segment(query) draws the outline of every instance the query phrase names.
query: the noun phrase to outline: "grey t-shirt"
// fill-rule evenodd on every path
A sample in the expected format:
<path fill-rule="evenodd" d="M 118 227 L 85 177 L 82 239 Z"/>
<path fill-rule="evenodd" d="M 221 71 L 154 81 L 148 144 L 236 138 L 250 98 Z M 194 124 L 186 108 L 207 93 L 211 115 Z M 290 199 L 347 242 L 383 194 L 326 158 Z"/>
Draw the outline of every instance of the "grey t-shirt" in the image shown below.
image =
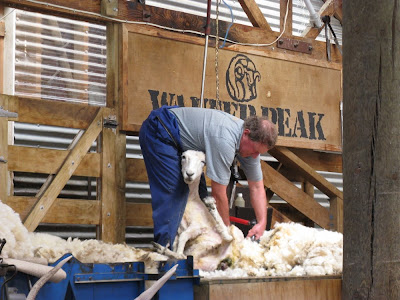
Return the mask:
<path fill-rule="evenodd" d="M 262 179 L 262 173 L 260 163 L 260 156 L 254 159 L 251 157 L 244 158 L 239 155 L 240 140 L 243 132 L 243 125 L 244 121 L 227 113 L 213 109 L 209 109 L 185 107 L 169 109 L 176 117 L 179 125 L 181 142 L 183 151 L 192 150 L 203 151 L 206 155 L 207 175 L 211 180 L 224 185 L 228 185 L 231 174 L 230 169 L 236 154 L 241 166 L 244 171 L 248 180 L 254 181 L 258 181 Z"/>

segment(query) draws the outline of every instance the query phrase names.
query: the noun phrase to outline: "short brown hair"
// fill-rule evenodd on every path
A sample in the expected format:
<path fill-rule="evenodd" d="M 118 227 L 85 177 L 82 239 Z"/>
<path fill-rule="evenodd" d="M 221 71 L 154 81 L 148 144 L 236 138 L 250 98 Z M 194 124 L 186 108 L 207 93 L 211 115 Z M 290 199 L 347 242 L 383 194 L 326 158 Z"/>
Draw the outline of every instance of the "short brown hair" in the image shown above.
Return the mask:
<path fill-rule="evenodd" d="M 277 141 L 278 133 L 275 124 L 268 120 L 268 118 L 264 116 L 255 116 L 255 115 L 247 118 L 244 122 L 244 129 L 249 129 L 250 131 L 249 137 L 252 141 L 259 142 L 268 146 L 268 150 L 274 147 Z"/>

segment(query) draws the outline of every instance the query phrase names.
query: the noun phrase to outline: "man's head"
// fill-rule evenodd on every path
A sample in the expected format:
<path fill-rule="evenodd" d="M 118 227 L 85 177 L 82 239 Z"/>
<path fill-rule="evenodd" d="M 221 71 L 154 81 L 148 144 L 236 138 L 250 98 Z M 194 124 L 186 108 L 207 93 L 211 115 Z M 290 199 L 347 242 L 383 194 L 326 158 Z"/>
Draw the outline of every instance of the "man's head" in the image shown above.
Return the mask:
<path fill-rule="evenodd" d="M 260 154 L 266 152 L 275 146 L 278 134 L 275 125 L 265 117 L 251 116 L 245 120 L 243 127 L 243 134 L 241 139 L 240 144 L 239 152 L 242 157 L 251 157 L 255 158 Z"/>

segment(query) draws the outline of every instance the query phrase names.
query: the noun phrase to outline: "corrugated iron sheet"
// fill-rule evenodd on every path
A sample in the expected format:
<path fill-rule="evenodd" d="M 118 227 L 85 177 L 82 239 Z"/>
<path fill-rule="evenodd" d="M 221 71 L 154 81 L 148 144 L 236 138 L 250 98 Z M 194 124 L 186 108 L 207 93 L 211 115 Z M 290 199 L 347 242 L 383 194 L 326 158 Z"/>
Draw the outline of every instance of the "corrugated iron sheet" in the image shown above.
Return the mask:
<path fill-rule="evenodd" d="M 15 35 L 15 94 L 19 95 L 46 99 L 85 103 L 104 106 L 106 102 L 106 29 L 104 25 L 95 24 L 24 11 L 16 10 Z"/>

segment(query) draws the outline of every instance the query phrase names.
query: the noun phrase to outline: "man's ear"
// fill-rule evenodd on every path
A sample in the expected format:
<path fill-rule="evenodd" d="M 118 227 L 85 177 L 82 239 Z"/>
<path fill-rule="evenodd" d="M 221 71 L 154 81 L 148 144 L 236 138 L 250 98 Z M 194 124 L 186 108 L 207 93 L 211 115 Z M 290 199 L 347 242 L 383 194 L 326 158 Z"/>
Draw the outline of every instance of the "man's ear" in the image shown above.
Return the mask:
<path fill-rule="evenodd" d="M 244 129 L 243 134 L 249 135 L 248 134 L 250 133 L 250 130 L 248 129 Z"/>

